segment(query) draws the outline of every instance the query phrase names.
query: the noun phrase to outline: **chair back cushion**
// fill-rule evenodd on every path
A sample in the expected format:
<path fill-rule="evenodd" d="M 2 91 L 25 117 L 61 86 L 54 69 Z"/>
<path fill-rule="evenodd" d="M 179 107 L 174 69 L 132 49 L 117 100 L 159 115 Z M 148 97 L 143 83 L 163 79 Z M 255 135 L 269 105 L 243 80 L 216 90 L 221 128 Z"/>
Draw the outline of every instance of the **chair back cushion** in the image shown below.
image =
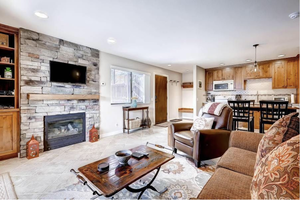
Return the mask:
<path fill-rule="evenodd" d="M 212 128 L 213 129 L 218 129 L 231 130 L 232 128 L 232 118 L 233 112 L 231 108 L 227 107 L 225 107 L 222 112 L 220 116 L 212 115 L 213 114 L 204 113 L 203 112 L 202 117 L 207 118 L 214 118 L 214 122 Z"/>
<path fill-rule="evenodd" d="M 283 138 L 285 141 L 299 134 L 299 118 L 297 117 L 299 113 L 295 112 L 281 118 L 274 123 L 265 134 L 261 140 L 259 144 L 257 152 L 255 168 L 263 157 L 264 157 L 270 152 L 277 146 L 283 142 Z M 293 129 L 298 128 L 297 131 Z M 291 121 L 292 118 L 296 118 L 292 120 Z"/>
<path fill-rule="evenodd" d="M 299 140 L 300 136 L 298 135 L 289 140 L 285 142 L 280 144 L 261 160 L 255 170 L 254 174 L 250 188 L 251 198 L 254 199 L 299 199 Z"/>

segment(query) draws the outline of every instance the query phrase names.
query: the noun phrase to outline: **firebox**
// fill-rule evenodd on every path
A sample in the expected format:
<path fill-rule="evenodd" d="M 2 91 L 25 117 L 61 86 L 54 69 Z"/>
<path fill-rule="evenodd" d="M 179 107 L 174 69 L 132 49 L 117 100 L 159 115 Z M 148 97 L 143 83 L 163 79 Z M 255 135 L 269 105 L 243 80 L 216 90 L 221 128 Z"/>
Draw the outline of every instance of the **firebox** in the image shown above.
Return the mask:
<path fill-rule="evenodd" d="M 45 116 L 45 121 L 44 119 L 45 124 L 45 128 L 44 132 L 45 134 L 44 145 L 45 151 L 62 147 L 78 143 L 83 142 L 85 141 L 86 129 L 86 122 L 85 113 L 75 113 L 73 114 L 69 114 L 49 116 Z"/>

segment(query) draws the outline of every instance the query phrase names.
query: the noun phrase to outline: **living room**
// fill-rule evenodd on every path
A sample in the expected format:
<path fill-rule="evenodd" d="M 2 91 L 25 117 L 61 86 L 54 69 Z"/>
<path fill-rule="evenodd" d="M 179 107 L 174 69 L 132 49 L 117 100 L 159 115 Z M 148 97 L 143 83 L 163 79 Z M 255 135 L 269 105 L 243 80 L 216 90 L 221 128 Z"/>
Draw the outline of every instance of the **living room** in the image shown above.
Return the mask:
<path fill-rule="evenodd" d="M 78 0 L 72 1 L 2 0 L 0 7 L 0 199 L 101 199 L 106 198 L 129 199 L 230 199 L 299 199 L 299 32 L 299 0 L 262 0 L 240 1 L 236 0 L 214 1 L 205 0 L 127 1 L 110 0 L 85 2 Z"/>

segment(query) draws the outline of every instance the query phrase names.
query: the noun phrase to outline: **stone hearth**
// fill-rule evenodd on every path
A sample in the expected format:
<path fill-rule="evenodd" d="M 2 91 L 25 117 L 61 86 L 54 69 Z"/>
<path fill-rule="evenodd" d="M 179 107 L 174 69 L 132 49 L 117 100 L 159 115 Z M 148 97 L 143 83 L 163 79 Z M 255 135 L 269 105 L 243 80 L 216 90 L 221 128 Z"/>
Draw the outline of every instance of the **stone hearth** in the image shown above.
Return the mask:
<path fill-rule="evenodd" d="M 44 151 L 44 116 L 84 112 L 86 113 L 86 141 L 88 141 L 88 130 L 92 128 L 94 123 L 99 128 L 99 100 L 28 100 L 27 95 L 32 94 L 99 94 L 99 51 L 91 48 L 46 35 L 21 28 L 20 33 L 21 42 L 20 51 L 20 77 L 21 97 L 20 101 L 21 113 L 21 140 L 20 145 L 21 157 L 26 156 L 26 143 L 33 134 L 37 138 L 40 143 L 40 151 Z M 49 63 L 50 60 L 86 66 L 87 68 L 87 84 L 81 84 L 55 83 L 49 81 L 50 77 L 49 72 L 50 68 Z"/>

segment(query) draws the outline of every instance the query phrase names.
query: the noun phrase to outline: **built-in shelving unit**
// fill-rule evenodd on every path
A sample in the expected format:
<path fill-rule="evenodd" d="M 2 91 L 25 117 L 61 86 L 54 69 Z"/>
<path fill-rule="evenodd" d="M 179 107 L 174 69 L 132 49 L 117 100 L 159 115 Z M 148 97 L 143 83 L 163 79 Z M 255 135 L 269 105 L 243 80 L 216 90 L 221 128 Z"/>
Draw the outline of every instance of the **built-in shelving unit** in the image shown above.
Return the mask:
<path fill-rule="evenodd" d="M 19 96 L 19 33 L 19 29 L 12 27 L 6 25 L 0 24 L 0 33 L 7 36 L 2 38 L 8 37 L 8 41 L 7 46 L 0 44 L 0 127 L 0 147 L 0 160 L 1 160 L 13 157 L 17 157 L 19 150 L 20 133 Z M 4 71 L 8 66 L 11 70 L 12 74 L 12 78 L 5 78 Z M 3 57 L 9 57 L 9 62 L 5 62 L 1 61 Z"/>

